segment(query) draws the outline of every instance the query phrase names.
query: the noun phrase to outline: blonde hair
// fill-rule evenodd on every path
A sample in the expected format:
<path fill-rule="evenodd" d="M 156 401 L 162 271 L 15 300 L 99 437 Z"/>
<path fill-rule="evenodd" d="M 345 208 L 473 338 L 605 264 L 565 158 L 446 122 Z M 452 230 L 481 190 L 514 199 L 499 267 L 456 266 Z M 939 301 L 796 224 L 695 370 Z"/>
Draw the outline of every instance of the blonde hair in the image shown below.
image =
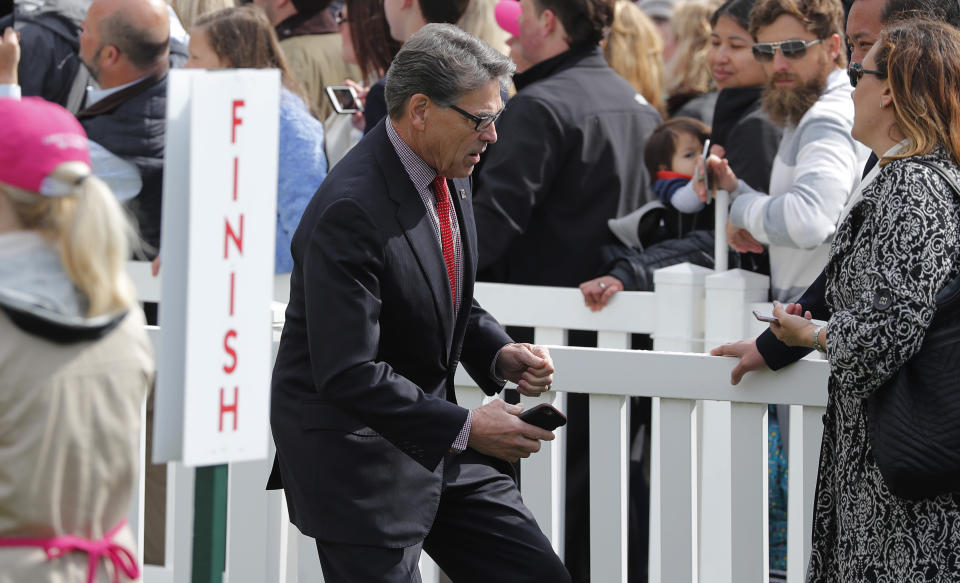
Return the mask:
<path fill-rule="evenodd" d="M 510 34 L 500 28 L 495 19 L 494 10 L 497 0 L 470 0 L 464 13 L 457 23 L 458 27 L 484 41 L 502 54 L 507 55 L 509 51 L 506 42 Z"/>
<path fill-rule="evenodd" d="M 663 105 L 663 42 L 654 22 L 632 2 L 628 0 L 618 0 L 615 5 L 614 20 L 608 36 L 605 40 L 603 49 L 605 58 L 612 69 L 631 84 L 653 107 L 662 112 Z"/>
<path fill-rule="evenodd" d="M 711 30 L 710 19 L 716 7 L 716 2 L 695 1 L 678 3 L 674 9 L 672 23 L 679 44 L 671 60 L 667 65 L 668 71 L 667 92 L 671 95 L 683 93 L 705 93 L 712 88 L 712 79 L 707 61 L 707 54 L 709 50 Z"/>
<path fill-rule="evenodd" d="M 12 186 L 0 183 L 0 192 L 6 195 L 17 219 L 24 228 L 37 231 L 59 252 L 61 264 L 74 284 L 87 298 L 89 307 L 87 315 L 93 317 L 126 309 L 134 302 L 135 294 L 133 285 L 126 273 L 126 262 L 130 255 L 130 242 L 136 240 L 135 230 L 109 188 L 100 180 L 90 174 L 89 166 L 78 162 L 68 162 L 58 166 L 49 176 L 74 185 L 70 195 L 61 197 L 43 196 Z"/>
<path fill-rule="evenodd" d="M 237 3 L 233 0 L 168 0 L 170 4 L 173 8 L 185 29 L 189 30 L 200 16 L 222 9 L 235 7 Z"/>

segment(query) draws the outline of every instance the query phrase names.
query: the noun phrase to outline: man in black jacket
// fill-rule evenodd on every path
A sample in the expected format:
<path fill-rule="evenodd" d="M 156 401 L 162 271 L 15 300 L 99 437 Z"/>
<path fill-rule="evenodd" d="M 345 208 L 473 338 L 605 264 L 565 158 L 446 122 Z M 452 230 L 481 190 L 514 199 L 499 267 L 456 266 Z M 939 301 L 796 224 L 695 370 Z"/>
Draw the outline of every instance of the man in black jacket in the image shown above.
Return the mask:
<path fill-rule="evenodd" d="M 136 217 L 141 237 L 146 244 L 145 255 L 153 259 L 159 247 L 166 104 L 166 75 L 170 65 L 169 17 L 165 3 L 160 0 L 94 0 L 86 15 L 80 40 L 80 57 L 101 88 L 88 90 L 84 106 L 77 115 L 89 138 L 116 156 L 136 166 L 142 182 L 142 188 L 128 204 Z"/>
<path fill-rule="evenodd" d="M 960 28 L 960 5 L 957 0 L 855 0 L 850 9 L 846 26 L 847 42 L 851 50 L 851 62 L 860 62 L 879 36 L 883 25 L 900 19 L 920 16 L 943 21 Z M 757 337 L 725 344 L 711 350 L 711 354 L 717 356 L 732 356 L 741 360 L 731 373 L 731 383 L 736 386 L 746 373 L 765 368 L 777 370 L 795 362 L 811 352 L 812 348 L 790 347 L 779 341 L 769 329 Z M 810 312 L 812 317 L 826 320 L 831 316 L 825 297 L 826 274 L 822 272 L 797 301 L 792 313 Z M 870 170 L 877 162 L 876 156 L 871 154 L 864 171 L 865 178 Z M 861 190 L 865 183 L 861 183 Z"/>
<path fill-rule="evenodd" d="M 601 263 L 600 246 L 613 240 L 605 222 L 639 207 L 651 198 L 650 178 L 641 160 L 646 139 L 661 120 L 659 114 L 605 63 L 599 44 L 604 28 L 612 24 L 613 0 L 523 0 L 518 34 L 511 47 L 531 67 L 513 77 L 519 92 L 508 103 L 498 126 L 499 142 L 490 148 L 476 182 L 476 217 L 480 249 L 480 279 L 522 284 L 575 286 L 595 275 Z"/>

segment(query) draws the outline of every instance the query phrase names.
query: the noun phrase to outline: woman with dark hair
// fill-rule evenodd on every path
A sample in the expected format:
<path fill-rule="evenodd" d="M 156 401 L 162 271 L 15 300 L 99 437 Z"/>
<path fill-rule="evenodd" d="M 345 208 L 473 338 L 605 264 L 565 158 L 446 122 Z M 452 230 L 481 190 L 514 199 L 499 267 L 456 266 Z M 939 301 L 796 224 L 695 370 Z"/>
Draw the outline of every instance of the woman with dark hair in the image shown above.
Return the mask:
<path fill-rule="evenodd" d="M 949 183 L 960 181 L 960 33 L 944 24 L 916 19 L 886 28 L 860 64 L 854 63 L 849 69 L 855 109 L 853 137 L 871 148 L 880 160 L 862 197 L 837 228 L 826 270 L 826 313 L 800 315 L 798 304 L 775 305 L 772 332 L 787 345 L 813 348 L 825 352 L 831 367 L 814 513 L 812 552 L 807 578 L 808 582 L 960 581 L 960 492 L 940 490 L 936 495 L 910 500 L 893 493 L 876 462 L 880 455 L 870 438 L 870 425 L 877 422 L 868 401 L 889 388 L 884 385 L 921 349 L 937 310 L 937 294 L 960 274 L 960 196 Z M 924 419 L 923 424 L 956 423 L 956 419 Z M 810 322 L 810 316 L 829 319 L 825 326 Z M 923 456 L 922 443 L 915 455 Z"/>
<path fill-rule="evenodd" d="M 185 68 L 221 69 L 226 68 L 278 68 L 281 73 L 278 186 L 275 273 L 289 273 L 294 265 L 290 251 L 290 240 L 309 201 L 326 176 L 327 162 L 324 150 L 323 125 L 311 115 L 302 98 L 302 89 L 290 72 L 273 28 L 263 11 L 255 6 L 248 5 L 224 9 L 199 17 L 190 31 L 190 56 Z"/>
<path fill-rule="evenodd" d="M 349 62 L 357 64 L 361 70 L 363 78 L 357 82 L 348 79 L 347 84 L 353 86 L 364 104 L 363 121 L 362 128 L 365 133 L 374 127 L 378 121 L 386 116 L 386 106 L 384 94 L 386 72 L 402 43 L 392 38 L 382 2 L 370 2 L 366 0 L 347 0 L 338 17 L 342 38 L 344 58 Z"/>

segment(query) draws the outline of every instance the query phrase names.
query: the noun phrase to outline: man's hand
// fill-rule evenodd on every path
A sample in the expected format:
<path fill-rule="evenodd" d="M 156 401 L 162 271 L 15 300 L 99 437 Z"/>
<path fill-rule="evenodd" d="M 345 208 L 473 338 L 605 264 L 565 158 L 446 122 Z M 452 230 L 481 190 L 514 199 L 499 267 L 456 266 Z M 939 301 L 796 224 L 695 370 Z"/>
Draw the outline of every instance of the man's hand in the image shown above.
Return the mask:
<path fill-rule="evenodd" d="M 554 440 L 553 433 L 521 421 L 518 416 L 523 406 L 508 404 L 501 400 L 496 399 L 485 405 L 473 410 L 468 446 L 481 453 L 513 463 L 540 450 L 540 440 Z"/>
<path fill-rule="evenodd" d="M 18 84 L 18 67 L 20 59 L 20 54 L 19 35 L 11 27 L 7 27 L 0 36 L 0 84 L 9 84 L 13 85 Z"/>
<path fill-rule="evenodd" d="M 550 388 L 553 380 L 554 366 L 548 351 L 545 347 L 524 343 L 506 344 L 500 351 L 496 363 L 498 373 L 501 377 L 518 385 L 519 392 L 526 396 L 537 397 Z"/>
<path fill-rule="evenodd" d="M 745 374 L 749 372 L 759 370 L 767 367 L 766 363 L 756 347 L 756 338 L 751 338 L 735 342 L 724 344 L 711 350 L 710 354 L 714 356 L 729 356 L 739 358 L 741 362 L 731 371 L 731 385 L 737 385 Z"/>
<path fill-rule="evenodd" d="M 733 226 L 728 220 L 726 227 L 726 235 L 729 246 L 735 250 L 742 253 L 763 253 L 763 247 L 747 230 Z"/>
<path fill-rule="evenodd" d="M 584 297 L 585 305 L 593 311 L 598 311 L 602 309 L 616 293 L 625 289 L 622 283 L 617 277 L 606 275 L 598 278 L 592 279 L 580 284 L 579 287 Z"/>

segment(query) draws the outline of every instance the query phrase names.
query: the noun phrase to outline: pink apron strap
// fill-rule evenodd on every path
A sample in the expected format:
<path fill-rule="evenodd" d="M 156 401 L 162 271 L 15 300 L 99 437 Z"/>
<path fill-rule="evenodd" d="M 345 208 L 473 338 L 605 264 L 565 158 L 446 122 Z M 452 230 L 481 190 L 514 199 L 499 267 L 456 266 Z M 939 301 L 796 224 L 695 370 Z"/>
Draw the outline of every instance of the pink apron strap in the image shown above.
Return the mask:
<path fill-rule="evenodd" d="M 54 559 L 72 551 L 79 551 L 88 553 L 88 583 L 93 583 L 101 557 L 109 558 L 114 567 L 114 583 L 120 583 L 119 575 L 122 571 L 129 579 L 136 579 L 140 574 L 139 566 L 132 553 L 127 549 L 111 540 L 126 524 L 125 518 L 106 534 L 102 539 L 94 541 L 71 535 L 66 535 L 50 538 L 0 538 L 0 547 L 39 547 L 44 549 L 48 559 Z"/>

